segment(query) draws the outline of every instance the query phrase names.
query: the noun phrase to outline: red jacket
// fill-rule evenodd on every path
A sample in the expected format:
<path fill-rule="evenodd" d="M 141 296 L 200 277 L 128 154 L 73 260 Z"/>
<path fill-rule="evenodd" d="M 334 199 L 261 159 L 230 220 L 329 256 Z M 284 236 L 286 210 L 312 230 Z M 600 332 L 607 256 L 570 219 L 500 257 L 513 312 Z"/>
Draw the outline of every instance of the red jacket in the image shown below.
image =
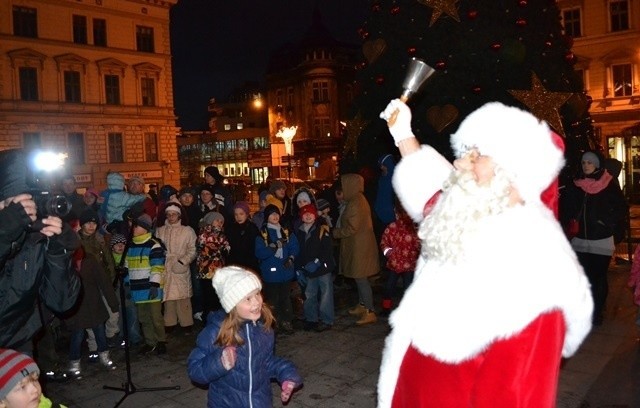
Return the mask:
<path fill-rule="evenodd" d="M 380 248 L 387 259 L 386 267 L 393 272 L 400 273 L 411 272 L 415 270 L 417 259 L 420 253 L 421 242 L 419 240 L 415 226 L 412 221 L 407 215 L 402 215 L 394 222 L 390 223 L 384 231 L 380 243 Z"/>

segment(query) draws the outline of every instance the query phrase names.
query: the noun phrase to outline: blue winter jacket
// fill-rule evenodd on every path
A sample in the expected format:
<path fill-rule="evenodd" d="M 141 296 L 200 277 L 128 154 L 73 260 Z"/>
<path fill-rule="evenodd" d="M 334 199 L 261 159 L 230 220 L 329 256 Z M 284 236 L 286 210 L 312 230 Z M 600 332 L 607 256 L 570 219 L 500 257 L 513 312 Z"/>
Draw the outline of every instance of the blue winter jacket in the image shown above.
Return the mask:
<path fill-rule="evenodd" d="M 264 282 L 271 283 L 280 283 L 292 281 L 295 275 L 295 270 L 293 265 L 288 268 L 283 266 L 289 257 L 295 258 L 299 252 L 299 243 L 295 234 L 291 231 L 287 232 L 288 236 L 283 246 L 283 254 L 282 258 L 275 257 L 276 249 L 269 246 L 269 244 L 276 243 L 278 239 L 276 231 L 270 228 L 266 228 L 266 223 L 260 230 L 260 235 L 256 237 L 255 254 L 259 261 L 261 275 Z"/>
<path fill-rule="evenodd" d="M 226 314 L 221 310 L 209 314 L 206 326 L 198 336 L 195 349 L 188 356 L 188 373 L 191 380 L 197 383 L 209 385 L 207 407 L 212 408 L 237 408 L 241 407 L 264 408 L 272 406 L 272 395 L 271 380 L 276 379 L 281 385 L 285 380 L 293 381 L 297 386 L 302 384 L 302 379 L 291 361 L 274 356 L 274 333 L 271 329 L 266 330 L 261 321 L 256 322 L 248 321 L 241 325 L 240 336 L 244 340 L 244 344 L 236 348 L 236 362 L 234 367 L 228 371 L 222 366 L 221 358 L 223 347 L 214 344 Z"/>

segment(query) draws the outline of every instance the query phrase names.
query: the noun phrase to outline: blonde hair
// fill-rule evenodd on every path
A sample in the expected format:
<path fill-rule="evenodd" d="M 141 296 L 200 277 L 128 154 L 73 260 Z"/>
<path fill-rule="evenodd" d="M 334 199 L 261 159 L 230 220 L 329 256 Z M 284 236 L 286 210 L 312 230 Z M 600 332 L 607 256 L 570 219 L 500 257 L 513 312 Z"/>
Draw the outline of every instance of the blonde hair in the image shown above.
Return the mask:
<path fill-rule="evenodd" d="M 245 343 L 239 334 L 241 324 L 245 321 L 238 314 L 235 306 L 227 315 L 223 321 L 220 330 L 214 344 L 224 347 L 229 346 L 238 346 Z M 263 322 L 263 329 L 266 331 L 271 330 L 275 320 L 272 312 L 269 306 L 263 302 L 261 310 L 261 319 Z"/>
<path fill-rule="evenodd" d="M 42 396 L 42 389 L 38 381 L 39 379 L 39 372 L 32 372 L 27 376 L 23 378 L 20 382 L 27 380 L 30 382 L 34 382 L 37 383 L 37 386 L 40 390 L 40 396 Z M 0 408 L 11 408 L 8 404 L 8 402 L 5 395 L 5 397 L 4 398 L 0 400 Z"/>

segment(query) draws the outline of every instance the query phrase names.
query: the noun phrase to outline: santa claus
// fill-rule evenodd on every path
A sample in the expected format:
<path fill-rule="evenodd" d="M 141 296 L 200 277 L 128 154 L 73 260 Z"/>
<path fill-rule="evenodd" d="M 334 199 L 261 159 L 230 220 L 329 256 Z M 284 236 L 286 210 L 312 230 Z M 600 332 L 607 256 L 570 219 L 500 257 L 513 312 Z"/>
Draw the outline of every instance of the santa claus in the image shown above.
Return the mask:
<path fill-rule="evenodd" d="M 393 176 L 394 187 L 404 207 L 419 225 L 422 247 L 414 281 L 389 319 L 393 330 L 386 340 L 378 386 L 378 407 L 482 407 L 555 407 L 560 361 L 574 353 L 590 330 L 593 304 L 585 275 L 551 210 L 542 203 L 540 195 L 554 180 L 563 164 L 562 151 L 553 144 L 550 129 L 529 113 L 494 102 L 485 105 L 468 116 L 450 139 L 456 158 L 453 166 L 430 146 L 420 146 L 411 129 L 411 111 L 403 102 L 394 99 L 380 115 L 385 121 L 398 112 L 390 131 L 403 157 Z"/>

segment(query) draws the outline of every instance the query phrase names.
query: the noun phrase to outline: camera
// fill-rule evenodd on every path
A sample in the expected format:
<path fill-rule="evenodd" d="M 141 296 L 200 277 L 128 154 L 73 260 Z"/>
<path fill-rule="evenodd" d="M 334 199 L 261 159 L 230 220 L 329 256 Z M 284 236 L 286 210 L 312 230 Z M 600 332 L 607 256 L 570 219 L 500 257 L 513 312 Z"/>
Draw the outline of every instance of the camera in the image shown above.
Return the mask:
<path fill-rule="evenodd" d="M 64 217 L 70 213 L 72 206 L 71 202 L 69 202 L 65 196 L 53 194 L 49 191 L 37 190 L 28 191 L 32 196 L 32 198 L 36 205 L 38 218 L 50 216 Z"/>
<path fill-rule="evenodd" d="M 54 184 L 52 181 L 59 173 L 63 168 L 66 155 L 47 151 L 34 151 L 28 159 L 27 168 L 26 182 L 28 189 L 27 193 L 31 194 L 37 208 L 37 218 L 43 218 L 49 216 L 56 216 L 62 218 L 70 213 L 72 205 L 65 196 L 54 194 L 50 191 L 50 186 Z"/>

